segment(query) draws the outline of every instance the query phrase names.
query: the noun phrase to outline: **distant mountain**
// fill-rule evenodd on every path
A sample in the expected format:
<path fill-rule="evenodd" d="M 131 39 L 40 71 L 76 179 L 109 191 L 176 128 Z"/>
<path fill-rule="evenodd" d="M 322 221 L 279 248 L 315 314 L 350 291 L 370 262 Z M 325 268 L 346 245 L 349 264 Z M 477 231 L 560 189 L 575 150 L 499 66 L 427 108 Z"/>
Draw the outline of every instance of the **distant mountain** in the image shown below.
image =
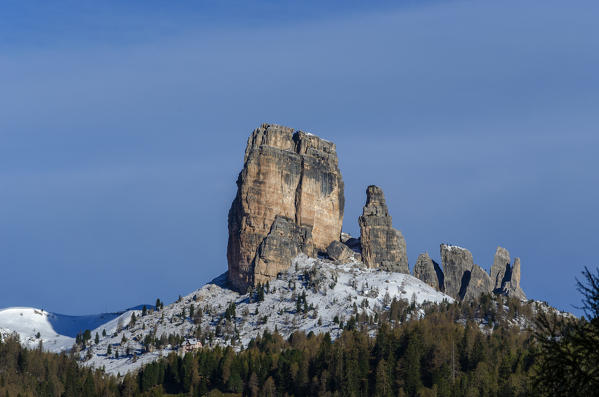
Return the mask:
<path fill-rule="evenodd" d="M 119 312 L 77 316 L 66 315 L 48 312 L 41 309 L 26 307 L 13 307 L 0 310 L 0 335 L 4 336 L 14 333 L 18 334 L 23 345 L 30 348 L 37 348 L 41 342 L 45 350 L 52 352 L 59 352 L 69 350 L 73 347 L 78 333 L 88 330 L 101 333 L 104 329 L 108 332 L 114 332 L 119 320 L 128 319 L 135 308 Z"/>

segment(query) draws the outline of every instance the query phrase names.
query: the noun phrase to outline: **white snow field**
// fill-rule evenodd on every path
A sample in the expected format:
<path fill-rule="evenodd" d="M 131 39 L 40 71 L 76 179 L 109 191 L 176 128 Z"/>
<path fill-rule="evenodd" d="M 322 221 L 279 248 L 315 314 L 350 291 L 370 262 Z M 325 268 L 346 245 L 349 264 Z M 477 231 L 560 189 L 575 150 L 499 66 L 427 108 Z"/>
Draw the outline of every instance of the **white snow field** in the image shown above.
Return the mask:
<path fill-rule="evenodd" d="M 118 318 L 129 319 L 131 311 L 78 316 L 65 315 L 48 312 L 41 309 L 26 307 L 13 307 L 0 310 L 0 336 L 6 336 L 10 334 L 17 333 L 22 344 L 29 348 L 38 348 L 41 340 L 44 350 L 58 353 L 72 349 L 77 334 L 87 329 L 94 330 L 98 327 L 110 327 L 115 330 Z"/>
<path fill-rule="evenodd" d="M 38 342 L 34 335 L 39 331 L 45 348 L 52 351 L 59 351 L 72 347 L 76 333 L 81 329 L 93 329 L 92 338 L 85 349 L 78 353 L 84 365 L 103 368 L 109 373 L 121 375 L 138 369 L 144 364 L 177 350 L 177 346 L 168 345 L 148 351 L 143 341 L 147 335 L 158 338 L 162 335 L 177 335 L 185 339 L 193 338 L 198 328 L 203 336 L 210 335 L 205 341 L 208 346 L 231 345 L 238 350 L 267 329 L 271 332 L 277 330 L 284 338 L 298 330 L 317 333 L 330 332 L 332 339 L 340 335 L 341 329 L 336 319 L 345 322 L 358 311 L 370 315 L 387 307 L 394 298 L 409 300 L 421 305 L 425 301 L 436 303 L 446 300 L 452 302 L 452 298 L 436 290 L 411 275 L 366 268 L 359 262 L 337 265 L 325 260 L 309 258 L 301 254 L 294 261 L 290 269 L 269 283 L 269 289 L 260 302 L 250 298 L 250 294 L 240 294 L 227 288 L 226 273 L 200 288 L 158 311 L 149 311 L 146 316 L 141 316 L 141 310 L 128 311 L 117 317 L 107 318 L 103 325 L 100 320 L 84 328 L 78 325 L 68 328 L 68 316 L 62 316 L 55 327 L 48 318 L 51 314 L 28 309 L 11 308 L 0 312 L 0 328 L 18 332 L 27 346 L 36 347 Z M 297 299 L 305 293 L 307 311 L 297 311 Z M 235 316 L 229 320 L 225 320 L 225 312 L 230 303 L 235 303 Z M 192 304 L 196 313 L 201 309 L 203 314 L 201 318 L 191 318 L 189 314 Z M 137 316 L 136 324 L 129 324 L 132 312 Z M 58 332 L 57 327 L 70 330 L 70 335 Z M 93 342 L 97 331 L 100 337 L 98 345 Z M 102 337 L 102 330 L 106 330 L 106 337 Z M 106 353 L 110 344 L 111 354 Z"/>

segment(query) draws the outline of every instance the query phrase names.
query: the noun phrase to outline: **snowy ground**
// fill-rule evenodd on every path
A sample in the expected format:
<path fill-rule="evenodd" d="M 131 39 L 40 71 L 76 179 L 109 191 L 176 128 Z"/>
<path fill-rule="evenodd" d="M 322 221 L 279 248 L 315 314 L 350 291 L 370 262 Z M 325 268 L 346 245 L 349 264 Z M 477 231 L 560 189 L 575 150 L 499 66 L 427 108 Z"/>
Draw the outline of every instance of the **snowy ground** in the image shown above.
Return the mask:
<path fill-rule="evenodd" d="M 209 346 L 232 344 L 237 350 L 266 330 L 277 331 L 285 337 L 297 330 L 318 333 L 329 332 L 334 339 L 342 331 L 335 319 L 345 322 L 357 311 L 371 315 L 387 307 L 393 298 L 404 299 L 418 303 L 429 302 L 454 301 L 449 297 L 410 275 L 368 269 L 358 262 L 341 265 L 318 259 L 313 259 L 302 255 L 295 259 L 290 269 L 271 282 L 263 300 L 258 302 L 248 294 L 239 294 L 226 287 L 226 273 L 206 285 L 159 311 L 150 310 L 144 317 L 141 310 L 132 310 L 121 313 L 74 317 L 54 314 L 31 308 L 11 308 L 0 311 L 0 332 L 7 334 L 16 330 L 25 346 L 36 348 L 41 340 L 46 350 L 58 352 L 72 348 L 78 332 L 88 329 L 93 333 L 87 347 L 78 353 L 84 365 L 102 368 L 113 374 L 125 374 L 176 350 L 178 346 L 165 345 L 160 349 L 147 349 L 144 343 L 145 336 L 177 335 L 185 339 L 193 338 L 198 327 Z M 226 308 L 235 302 L 235 316 L 229 320 L 224 319 Z M 189 317 L 192 304 L 196 313 L 201 309 L 202 319 Z M 305 292 L 306 299 L 298 313 L 297 301 Z M 130 323 L 133 312 L 137 318 L 135 324 Z M 99 344 L 94 343 L 96 332 L 99 337 Z M 106 353 L 110 344 L 111 354 Z M 40 338 L 35 337 L 40 331 Z"/>
<path fill-rule="evenodd" d="M 120 317 L 128 319 L 133 311 L 128 311 L 116 313 L 106 313 L 94 315 L 72 316 L 53 313 L 40 309 L 25 307 L 14 307 L 0 310 L 0 336 L 6 336 L 14 333 L 18 334 L 23 345 L 29 348 L 38 348 L 41 341 L 44 350 L 58 353 L 62 351 L 70 350 L 75 342 L 75 338 L 78 333 L 87 329 L 93 330 L 101 326 L 106 327 Z"/>
<path fill-rule="evenodd" d="M 85 316 L 68 316 L 50 313 L 32 308 L 12 308 L 0 310 L 0 337 L 17 331 L 24 345 L 35 349 L 42 340 L 44 349 L 55 352 L 72 349 L 78 332 L 90 328 L 92 338 L 84 349 L 76 352 L 84 365 L 105 369 L 109 373 L 122 375 L 177 350 L 178 346 L 166 343 L 158 349 L 145 344 L 146 337 L 158 338 L 176 334 L 181 340 L 191 340 L 200 333 L 207 346 L 230 345 L 239 350 L 266 330 L 277 331 L 285 338 L 297 330 L 318 333 L 330 332 L 332 338 L 338 337 L 341 332 L 339 321 L 344 323 L 357 312 L 371 316 L 387 308 L 392 299 L 405 299 L 416 303 L 450 301 L 454 300 L 410 275 L 365 268 L 360 262 L 337 265 L 325 260 L 309 258 L 303 255 L 297 257 L 288 271 L 271 281 L 262 301 L 257 301 L 256 294 L 240 294 L 227 288 L 227 277 L 225 273 L 206 285 L 158 311 L 149 310 L 144 317 L 141 310 L 130 310 L 120 313 Z M 235 315 L 227 320 L 225 313 L 230 304 L 235 302 Z M 530 325 L 517 317 L 512 325 L 525 328 Z M 556 310 L 544 303 L 538 302 L 536 310 Z M 192 305 L 196 314 L 201 310 L 202 317 L 190 316 Z M 130 321 L 133 313 L 137 319 L 134 324 Z M 97 333 L 99 338 L 97 345 L 94 340 Z M 482 319 L 479 326 L 486 327 Z M 305 305 L 301 298 L 305 293 Z M 298 296 L 301 302 L 298 312 Z M 377 327 L 373 323 L 372 332 Z"/>
<path fill-rule="evenodd" d="M 333 339 L 342 332 L 334 317 L 344 322 L 355 313 L 354 303 L 362 311 L 370 315 L 389 304 L 393 298 L 413 300 L 417 303 L 449 301 L 454 300 L 410 275 L 363 268 L 359 263 L 335 265 L 330 262 L 299 256 L 288 271 L 269 283 L 270 289 L 264 296 L 264 300 L 258 303 L 247 294 L 240 294 L 226 288 L 226 273 L 204 286 L 161 310 L 141 316 L 141 311 L 135 311 L 137 320 L 133 326 L 126 320 L 123 329 L 117 332 L 115 326 L 106 329 L 108 337 L 101 337 L 98 345 L 93 344 L 79 354 L 87 365 L 104 368 L 107 372 L 124 374 L 175 350 L 176 346 L 168 346 L 147 353 L 143 340 L 149 334 L 156 336 L 175 334 L 187 339 L 192 339 L 198 326 L 203 336 L 212 335 L 205 341 L 209 346 L 233 344 L 237 350 L 266 330 L 277 331 L 285 337 L 297 330 L 312 331 L 316 333 L 330 332 Z M 224 312 L 233 301 L 236 307 L 234 319 L 224 320 Z M 196 312 L 201 309 L 203 316 L 197 325 L 189 315 L 192 304 Z M 297 310 L 297 300 L 305 291 L 307 312 Z M 108 345 L 111 345 L 112 355 L 107 355 Z M 115 351 L 119 351 L 119 358 L 115 357 Z"/>

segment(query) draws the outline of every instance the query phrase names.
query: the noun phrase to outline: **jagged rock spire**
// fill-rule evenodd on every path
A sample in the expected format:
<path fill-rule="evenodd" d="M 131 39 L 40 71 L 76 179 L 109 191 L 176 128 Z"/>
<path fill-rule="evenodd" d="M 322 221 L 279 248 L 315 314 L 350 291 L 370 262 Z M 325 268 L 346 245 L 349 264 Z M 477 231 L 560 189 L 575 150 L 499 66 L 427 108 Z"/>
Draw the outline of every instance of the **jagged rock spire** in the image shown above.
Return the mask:
<path fill-rule="evenodd" d="M 501 247 L 497 249 L 493 266 L 491 268 L 491 276 L 479 266 L 473 263 L 472 253 L 464 248 L 441 244 L 441 252 L 445 281 L 445 293 L 457 299 L 468 299 L 477 297 L 484 293 L 490 293 L 503 294 L 525 299 L 524 293 L 519 286 L 520 278 L 520 260 L 516 258 L 512 267 L 510 263 L 509 251 Z"/>
<path fill-rule="evenodd" d="M 359 222 L 361 234 L 361 249 L 363 261 L 367 266 L 379 268 L 386 270 L 409 274 L 409 270 L 407 256 L 405 239 L 401 233 L 392 227 L 392 219 L 389 214 L 382 188 L 372 185 L 367 188 L 366 193 L 367 197 L 366 204 L 363 209 L 363 214 L 359 218 Z"/>
<path fill-rule="evenodd" d="M 498 294 L 508 295 L 517 297 L 521 299 L 527 299 L 523 291 L 520 287 L 520 279 L 521 275 L 520 262 L 520 258 L 515 258 L 512 265 L 510 262 L 510 256 L 508 250 L 502 247 L 498 247 L 495 254 L 493 266 L 491 268 L 491 276 L 494 283 L 493 287 L 493 291 Z"/>
<path fill-rule="evenodd" d="M 493 282 L 493 290 L 499 290 L 503 288 L 504 279 L 506 275 L 509 277 L 511 273 L 510 259 L 510 255 L 508 250 L 502 247 L 498 246 L 494 257 L 494 261 L 491 270 L 491 278 Z"/>

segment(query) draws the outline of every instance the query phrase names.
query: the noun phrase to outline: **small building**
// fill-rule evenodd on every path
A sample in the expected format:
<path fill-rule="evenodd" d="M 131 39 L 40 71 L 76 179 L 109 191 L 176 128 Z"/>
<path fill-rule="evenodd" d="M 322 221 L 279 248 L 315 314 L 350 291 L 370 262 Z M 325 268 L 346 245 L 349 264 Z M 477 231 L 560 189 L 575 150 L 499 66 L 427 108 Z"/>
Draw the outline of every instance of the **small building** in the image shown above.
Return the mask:
<path fill-rule="evenodd" d="M 186 339 L 180 346 L 178 350 L 179 354 L 183 354 L 197 350 L 201 348 L 202 348 L 202 343 L 197 339 L 193 338 L 191 339 Z"/>

